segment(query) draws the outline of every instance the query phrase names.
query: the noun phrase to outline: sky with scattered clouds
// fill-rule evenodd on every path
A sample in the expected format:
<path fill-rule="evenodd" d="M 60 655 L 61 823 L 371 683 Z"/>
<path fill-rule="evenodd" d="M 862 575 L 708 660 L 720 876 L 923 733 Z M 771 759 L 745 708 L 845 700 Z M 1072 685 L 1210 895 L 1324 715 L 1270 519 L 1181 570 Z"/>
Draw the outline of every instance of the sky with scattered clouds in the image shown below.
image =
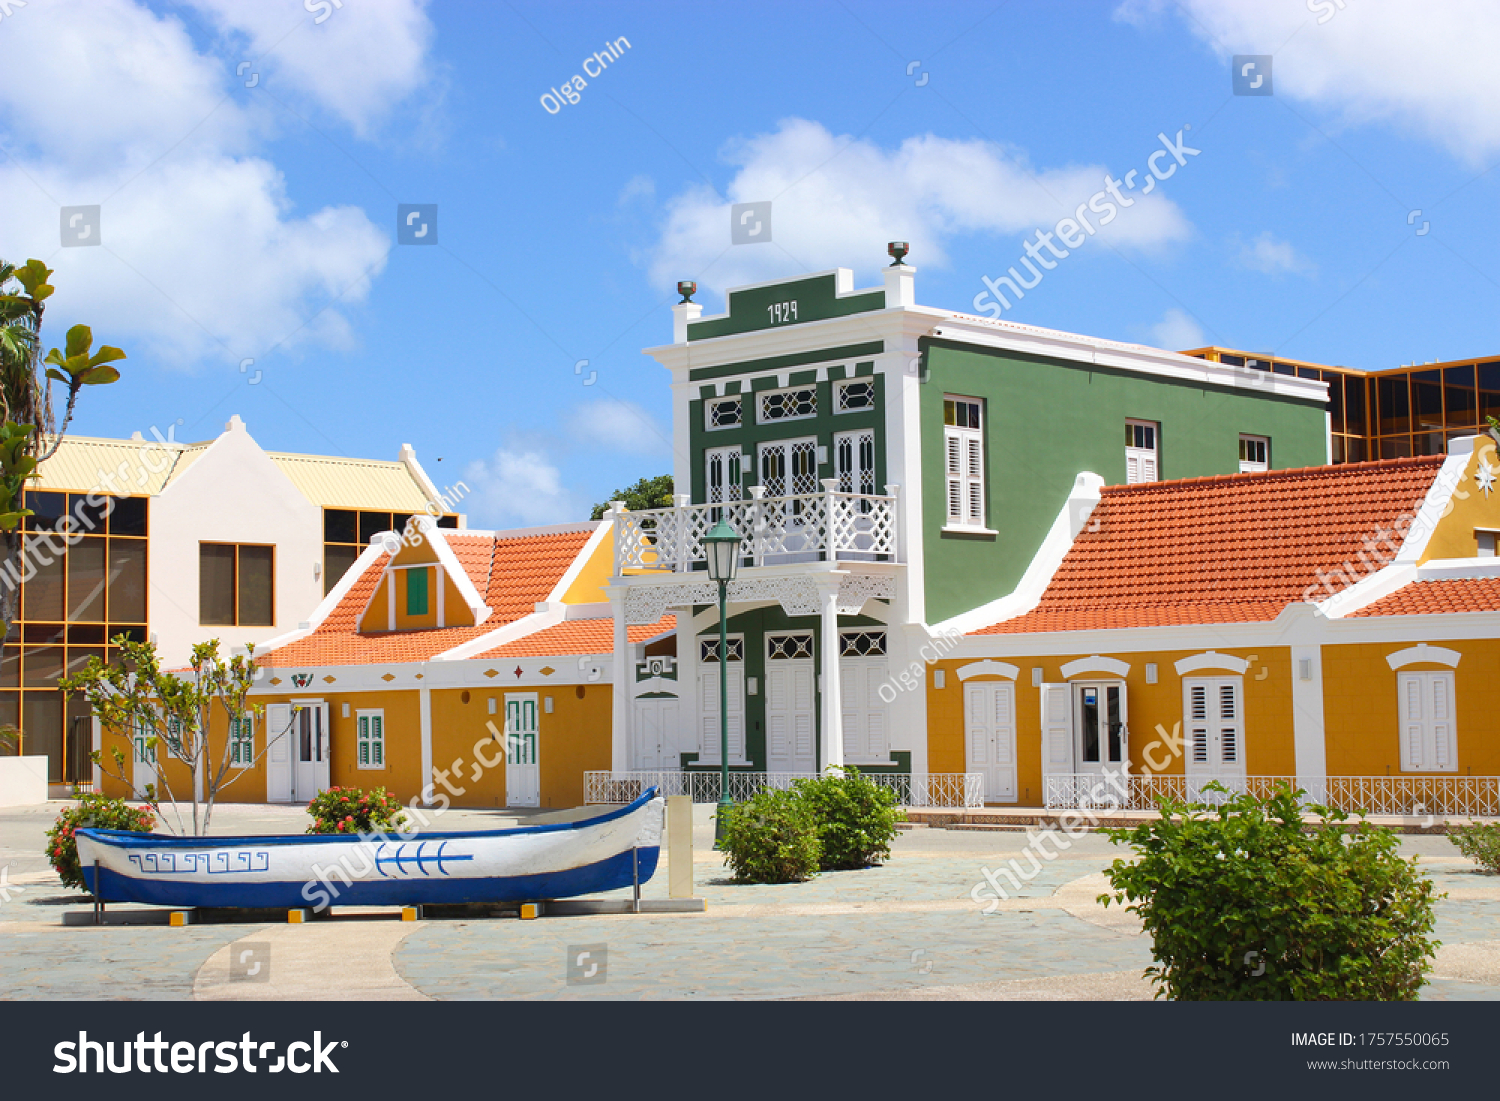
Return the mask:
<path fill-rule="evenodd" d="M 1500 6 L 1486 0 L 1111 0 L 1102 3 L 780 4 L 696 6 L 516 3 L 485 5 L 393 0 L 31 0 L 0 12 L 0 257 L 56 267 L 47 338 L 80 320 L 129 353 L 123 383 L 88 395 L 76 430 L 106 437 L 170 429 L 178 439 L 211 438 L 237 412 L 266 448 L 391 459 L 409 441 L 439 484 L 466 483 L 471 524 L 505 527 L 575 519 L 628 483 L 670 468 L 667 376 L 640 349 L 669 341 L 672 286 L 693 278 L 710 313 L 728 286 L 844 266 L 873 286 L 889 239 L 910 240 L 921 303 L 972 312 L 990 281 L 1024 264 L 1025 247 L 1079 210 L 1115 209 L 1004 314 L 1017 321 L 1180 349 L 1209 342 L 1368 368 L 1500 352 L 1500 171 Z M 771 201 L 771 241 L 731 245 L 730 204 Z M 1232 60 L 1270 54 L 1272 96 L 1232 95 Z M 96 247 L 63 247 L 63 207 L 100 207 Z M 438 204 L 427 242 L 398 244 L 397 204 Z M 624 39 L 608 69 L 582 61 Z M 577 75 L 573 96 L 543 99 Z"/>

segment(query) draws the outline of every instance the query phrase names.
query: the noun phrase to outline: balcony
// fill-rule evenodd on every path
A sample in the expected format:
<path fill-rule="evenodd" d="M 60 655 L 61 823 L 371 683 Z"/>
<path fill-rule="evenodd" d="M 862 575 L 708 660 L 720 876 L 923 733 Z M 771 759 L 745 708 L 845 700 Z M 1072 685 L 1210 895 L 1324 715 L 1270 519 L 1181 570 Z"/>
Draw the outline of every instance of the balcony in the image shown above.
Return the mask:
<path fill-rule="evenodd" d="M 634 511 L 614 509 L 614 574 L 707 571 L 703 537 L 722 518 L 743 538 L 741 566 L 762 566 L 812 562 L 898 562 L 897 526 L 899 486 L 888 486 L 888 496 L 857 494 L 837 491 L 837 479 L 826 479 L 822 492 L 780 497 L 766 497 L 762 486 L 749 487 L 750 499 L 713 504 L 688 504 L 684 494 L 674 508 Z"/>

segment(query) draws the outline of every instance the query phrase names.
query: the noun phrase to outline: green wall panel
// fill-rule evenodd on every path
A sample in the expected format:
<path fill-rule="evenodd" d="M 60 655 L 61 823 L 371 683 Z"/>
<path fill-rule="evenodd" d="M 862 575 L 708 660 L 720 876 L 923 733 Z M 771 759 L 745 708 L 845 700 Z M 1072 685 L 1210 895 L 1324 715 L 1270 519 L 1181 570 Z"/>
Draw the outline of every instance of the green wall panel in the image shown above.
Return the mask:
<path fill-rule="evenodd" d="M 1237 390 L 1065 361 L 1056 361 L 934 340 L 924 342 L 927 376 L 920 389 L 926 616 L 933 624 L 1012 592 L 1069 494 L 1078 473 L 1091 470 L 1112 486 L 1126 482 L 1124 420 L 1141 419 L 1160 423 L 1159 462 L 1162 480 L 1237 473 L 1239 434 L 1261 434 L 1271 438 L 1271 462 L 1276 469 L 1321 465 L 1327 462 L 1325 404 L 1252 390 Z M 942 402 L 945 393 L 986 399 L 986 523 L 995 535 L 943 533 L 946 516 Z"/>

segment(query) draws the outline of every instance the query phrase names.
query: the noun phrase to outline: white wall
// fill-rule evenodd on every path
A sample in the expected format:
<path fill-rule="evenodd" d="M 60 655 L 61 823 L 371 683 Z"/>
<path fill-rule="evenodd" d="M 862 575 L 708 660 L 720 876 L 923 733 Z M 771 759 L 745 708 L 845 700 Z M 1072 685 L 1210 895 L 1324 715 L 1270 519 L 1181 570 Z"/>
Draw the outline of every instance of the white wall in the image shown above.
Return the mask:
<path fill-rule="evenodd" d="M 195 643 L 220 638 L 222 654 L 250 642 L 258 643 L 294 629 L 309 618 L 323 596 L 323 580 L 313 574 L 323 557 L 323 509 L 309 502 L 255 442 L 236 415 L 223 433 L 192 465 L 151 502 L 149 548 L 149 619 L 164 663 L 185 664 Z M 275 544 L 275 625 L 263 627 L 199 626 L 199 546 L 200 542 Z"/>
<path fill-rule="evenodd" d="M 0 807 L 35 805 L 46 802 L 48 797 L 48 758 L 43 755 L 33 756 L 14 756 L 0 757 Z"/>

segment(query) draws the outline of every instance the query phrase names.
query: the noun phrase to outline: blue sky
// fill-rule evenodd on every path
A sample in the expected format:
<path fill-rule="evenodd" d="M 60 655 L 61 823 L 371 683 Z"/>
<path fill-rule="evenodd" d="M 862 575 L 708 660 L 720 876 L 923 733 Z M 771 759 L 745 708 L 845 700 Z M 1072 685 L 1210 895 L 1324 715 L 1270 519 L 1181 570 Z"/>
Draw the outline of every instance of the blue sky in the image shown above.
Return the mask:
<path fill-rule="evenodd" d="M 74 430 L 103 436 L 173 429 L 178 439 L 210 438 L 237 411 L 266 448 L 389 459 L 408 441 L 439 483 L 467 482 L 471 524 L 510 527 L 580 518 L 615 487 L 670 468 L 666 374 L 639 349 L 669 341 L 674 282 L 694 278 L 711 313 L 728 285 L 844 266 L 873 285 L 889 239 L 910 239 L 921 303 L 973 312 L 975 296 L 1023 256 L 1023 244 L 1134 168 L 1143 179 L 1162 134 L 1200 152 L 1076 249 L 1004 315 L 1016 321 L 1176 348 L 1209 342 L 1364 368 L 1500 353 L 1499 173 L 1500 6 L 1457 0 L 1440 5 L 1326 0 L 1229 0 L 961 3 L 564 4 L 301 0 L 32 0 L 0 11 L 0 255 L 42 258 L 57 269 L 48 340 L 78 320 L 130 353 L 122 383 L 89 395 Z M 623 36 L 630 47 L 554 115 L 540 96 L 585 71 L 581 61 Z M 772 242 L 730 246 L 728 204 L 772 200 Z M 436 247 L 396 244 L 397 203 L 437 203 Z M 1272 96 L 1231 95 L 1231 56 L 1272 54 Z M 100 205 L 99 247 L 60 247 L 59 207 Z"/>

